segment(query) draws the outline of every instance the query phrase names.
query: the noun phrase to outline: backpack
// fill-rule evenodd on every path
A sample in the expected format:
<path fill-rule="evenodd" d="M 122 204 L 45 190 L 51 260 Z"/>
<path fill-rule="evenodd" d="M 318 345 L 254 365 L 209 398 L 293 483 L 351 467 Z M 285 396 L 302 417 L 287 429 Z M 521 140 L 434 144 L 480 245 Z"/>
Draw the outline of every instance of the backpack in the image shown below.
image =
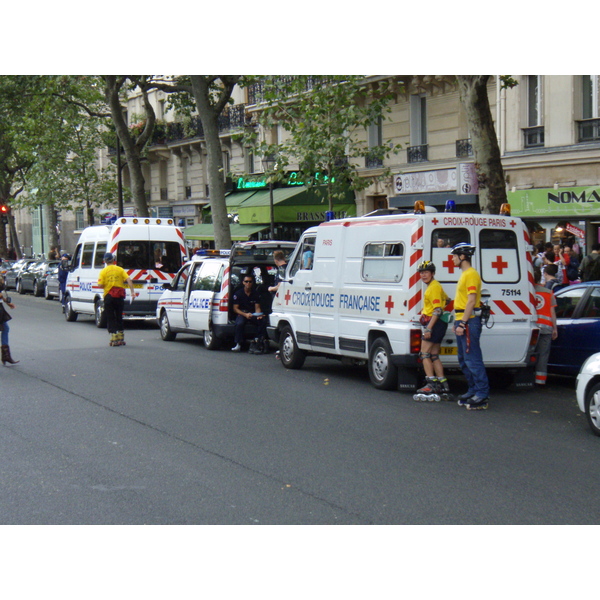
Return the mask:
<path fill-rule="evenodd" d="M 582 281 L 593 281 L 600 280 L 600 255 L 590 255 L 589 260 L 586 265 L 585 271 L 582 275 Z"/>
<path fill-rule="evenodd" d="M 578 270 L 579 266 L 579 262 L 575 259 L 571 258 L 571 261 L 566 270 L 568 281 L 574 281 L 578 279 L 579 275 Z"/>

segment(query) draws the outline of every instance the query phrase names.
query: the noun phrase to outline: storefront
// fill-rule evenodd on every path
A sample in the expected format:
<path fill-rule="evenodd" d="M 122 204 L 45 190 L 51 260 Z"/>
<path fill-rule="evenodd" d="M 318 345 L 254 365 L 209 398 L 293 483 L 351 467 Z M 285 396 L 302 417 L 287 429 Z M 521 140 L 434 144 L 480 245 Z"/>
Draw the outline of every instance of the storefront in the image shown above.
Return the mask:
<path fill-rule="evenodd" d="M 389 208 L 412 209 L 416 201 L 423 201 L 426 207 L 430 207 L 443 212 L 448 200 L 454 201 L 456 210 L 460 212 L 479 212 L 477 177 L 473 163 L 461 163 L 455 167 L 444 169 L 397 174 L 393 176 L 393 188 L 397 195 L 388 199 Z"/>
<path fill-rule="evenodd" d="M 588 253 L 591 245 L 600 242 L 600 186 L 590 187 L 556 188 L 517 190 L 507 193 L 513 216 L 519 216 L 528 224 L 534 243 L 551 241 L 555 243 L 566 241 L 578 244 L 582 255 Z"/>

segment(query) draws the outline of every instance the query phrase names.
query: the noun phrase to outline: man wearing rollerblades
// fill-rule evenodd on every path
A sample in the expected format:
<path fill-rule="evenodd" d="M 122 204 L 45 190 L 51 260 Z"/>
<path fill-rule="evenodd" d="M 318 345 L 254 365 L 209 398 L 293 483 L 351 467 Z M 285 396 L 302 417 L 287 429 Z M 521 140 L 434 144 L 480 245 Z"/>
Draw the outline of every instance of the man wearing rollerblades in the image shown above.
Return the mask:
<path fill-rule="evenodd" d="M 439 282 L 434 278 L 436 267 L 431 261 L 424 261 L 417 267 L 422 281 L 427 286 L 424 296 L 423 308 L 420 321 L 423 328 L 420 354 L 426 378 L 425 385 L 412 397 L 417 401 L 431 401 L 450 400 L 448 383 L 444 373 L 443 366 L 439 358 L 440 346 L 447 329 L 448 323 L 442 319 L 444 308 L 448 302 L 448 298 Z"/>
<path fill-rule="evenodd" d="M 451 250 L 454 266 L 460 268 L 462 272 L 457 284 L 454 304 L 455 314 L 454 331 L 457 337 L 458 361 L 463 373 L 467 379 L 468 387 L 467 393 L 459 397 L 458 404 L 465 407 L 469 410 L 480 410 L 487 409 L 489 396 L 489 383 L 484 365 L 480 343 L 482 324 L 480 315 L 481 309 L 481 278 L 479 274 L 471 265 L 471 261 L 476 249 L 470 243 L 462 242 L 455 245 Z"/>

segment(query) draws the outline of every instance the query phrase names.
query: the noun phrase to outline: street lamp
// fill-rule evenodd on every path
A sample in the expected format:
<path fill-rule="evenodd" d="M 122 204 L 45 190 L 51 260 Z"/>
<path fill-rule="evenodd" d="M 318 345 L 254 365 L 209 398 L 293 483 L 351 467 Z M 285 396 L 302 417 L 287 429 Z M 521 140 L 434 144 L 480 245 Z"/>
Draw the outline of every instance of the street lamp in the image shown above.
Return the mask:
<path fill-rule="evenodd" d="M 273 189 L 273 173 L 272 171 L 277 169 L 277 163 L 275 158 L 271 156 L 265 156 L 262 160 L 264 172 L 266 176 L 268 172 L 268 180 L 270 199 L 270 239 L 273 240 L 274 238 L 274 212 Z"/>

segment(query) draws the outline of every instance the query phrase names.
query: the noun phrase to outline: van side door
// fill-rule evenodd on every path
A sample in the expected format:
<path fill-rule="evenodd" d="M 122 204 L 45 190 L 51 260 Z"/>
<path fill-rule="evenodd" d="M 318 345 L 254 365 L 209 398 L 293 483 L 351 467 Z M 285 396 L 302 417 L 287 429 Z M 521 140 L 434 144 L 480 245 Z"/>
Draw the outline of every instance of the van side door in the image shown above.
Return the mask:
<path fill-rule="evenodd" d="M 191 277 L 186 313 L 187 327 L 197 333 L 209 330 L 211 316 L 216 291 L 220 289 L 223 267 L 222 260 L 207 259 L 197 266 Z"/>

